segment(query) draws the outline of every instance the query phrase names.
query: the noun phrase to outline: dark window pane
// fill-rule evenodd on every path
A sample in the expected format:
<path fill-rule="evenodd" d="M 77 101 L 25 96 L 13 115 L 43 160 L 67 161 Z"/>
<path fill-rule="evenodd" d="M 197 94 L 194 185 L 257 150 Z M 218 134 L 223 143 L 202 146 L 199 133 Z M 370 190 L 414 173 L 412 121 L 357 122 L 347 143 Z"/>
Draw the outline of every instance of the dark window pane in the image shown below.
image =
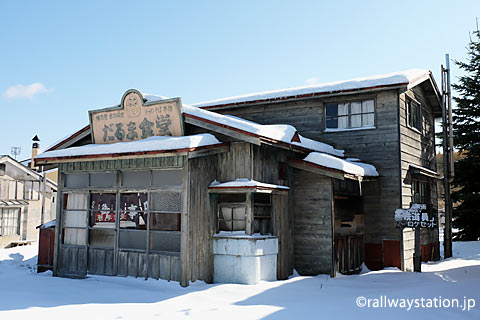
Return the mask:
<path fill-rule="evenodd" d="M 115 183 L 116 174 L 114 173 L 92 173 L 90 176 L 90 185 L 94 187 L 113 187 Z"/>
<path fill-rule="evenodd" d="M 326 116 L 329 117 L 336 117 L 338 114 L 338 104 L 326 104 Z"/>
<path fill-rule="evenodd" d="M 330 118 L 332 119 L 327 119 L 326 122 L 326 128 L 338 128 L 338 118 Z"/>
<path fill-rule="evenodd" d="M 146 248 L 146 240 L 147 232 L 143 230 L 120 230 L 119 239 L 119 246 L 120 248 L 131 249 L 136 249 L 145 250 Z"/>
<path fill-rule="evenodd" d="M 180 232 L 161 232 L 158 231 L 150 233 L 150 250 L 166 251 L 171 252 L 180 252 L 181 234 Z"/>
<path fill-rule="evenodd" d="M 96 229 L 91 229 L 89 235 L 89 239 L 90 245 L 100 247 L 108 247 L 110 248 L 114 246 L 114 241 L 115 237 L 114 234 L 114 230 Z"/>
<path fill-rule="evenodd" d="M 82 174 L 66 174 L 65 177 L 65 187 L 68 188 L 86 188 L 88 185 L 88 174 L 84 173 Z"/>
<path fill-rule="evenodd" d="M 150 171 L 125 171 L 123 172 L 122 173 L 122 186 L 129 187 L 143 187 L 150 186 Z"/>
<path fill-rule="evenodd" d="M 183 184 L 183 170 L 156 170 L 152 172 L 152 185 L 155 186 L 166 186 L 170 185 L 175 186 L 179 186 Z"/>
<path fill-rule="evenodd" d="M 171 231 L 181 231 L 181 213 L 154 213 L 150 213 L 151 217 L 150 224 L 150 230 Z"/>

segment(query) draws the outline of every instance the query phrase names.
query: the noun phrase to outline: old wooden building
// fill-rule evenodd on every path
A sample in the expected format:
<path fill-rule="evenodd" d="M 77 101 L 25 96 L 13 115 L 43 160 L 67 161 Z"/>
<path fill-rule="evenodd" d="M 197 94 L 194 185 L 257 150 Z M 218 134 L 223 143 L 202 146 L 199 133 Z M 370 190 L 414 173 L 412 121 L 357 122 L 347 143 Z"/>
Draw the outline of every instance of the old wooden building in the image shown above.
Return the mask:
<path fill-rule="evenodd" d="M 42 223 L 51 220 L 52 207 L 55 207 L 56 191 L 57 187 L 56 183 L 43 176 L 31 168 L 25 166 L 9 156 L 0 156 L 0 248 L 38 241 L 38 230 L 35 228 Z"/>
<path fill-rule="evenodd" d="M 59 165 L 59 184 L 54 275 L 76 277 L 97 274 L 149 277 L 180 281 L 183 286 L 192 281 L 254 283 L 260 280 L 286 279 L 295 269 L 302 275 L 349 273 L 358 272 L 365 258 L 370 268 L 394 265 L 408 270 L 411 258 L 409 231 L 394 229 L 394 211 L 416 201 L 436 202 L 434 165 L 429 155 L 434 152 L 433 119 L 439 114 L 436 87 L 430 73 L 420 70 L 338 83 L 251 95 L 189 106 L 176 99 L 144 95 L 135 90 L 126 91 L 119 107 L 90 111 L 90 125 L 35 158 L 37 164 Z M 427 232 L 421 237 L 425 245 L 436 243 L 436 232 Z M 93 143 L 84 145 L 87 138 Z"/>

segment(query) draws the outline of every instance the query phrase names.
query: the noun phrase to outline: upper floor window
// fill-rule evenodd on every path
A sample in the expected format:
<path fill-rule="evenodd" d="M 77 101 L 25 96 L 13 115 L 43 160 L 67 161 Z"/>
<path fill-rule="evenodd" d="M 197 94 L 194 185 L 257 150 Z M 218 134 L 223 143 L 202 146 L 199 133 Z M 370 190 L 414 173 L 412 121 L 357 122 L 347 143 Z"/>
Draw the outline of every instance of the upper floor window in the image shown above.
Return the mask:
<path fill-rule="evenodd" d="M 414 203 L 427 204 L 429 201 L 429 196 L 428 198 L 429 191 L 427 182 L 420 181 L 416 180 L 412 181 L 411 189 L 412 193 L 412 202 Z"/>
<path fill-rule="evenodd" d="M 358 101 L 343 103 L 326 103 L 326 129 L 341 129 L 370 128 L 374 126 L 374 100 L 366 100 L 362 101 Z"/>
<path fill-rule="evenodd" d="M 407 117 L 406 115 L 407 123 L 407 125 L 412 128 L 414 128 L 420 131 L 421 129 L 421 108 L 419 104 L 410 99 L 407 99 L 406 106 Z"/>

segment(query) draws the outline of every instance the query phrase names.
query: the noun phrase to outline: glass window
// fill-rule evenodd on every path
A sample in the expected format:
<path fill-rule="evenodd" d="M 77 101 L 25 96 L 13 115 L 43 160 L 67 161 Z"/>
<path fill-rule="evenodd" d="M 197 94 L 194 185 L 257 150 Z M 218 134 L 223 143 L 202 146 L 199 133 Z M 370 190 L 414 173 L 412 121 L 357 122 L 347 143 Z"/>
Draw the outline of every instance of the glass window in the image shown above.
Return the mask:
<path fill-rule="evenodd" d="M 218 231 L 246 231 L 246 206 L 240 206 L 220 205 L 218 213 Z"/>
<path fill-rule="evenodd" d="M 96 228 L 115 228 L 115 221 L 116 199 L 116 193 L 91 193 L 90 218 L 90 226 Z"/>
<path fill-rule="evenodd" d="M 81 174 L 66 174 L 65 177 L 65 187 L 68 188 L 84 188 L 88 187 L 88 175 L 87 173 L 83 173 Z"/>
<path fill-rule="evenodd" d="M 102 187 L 106 188 L 108 187 L 112 188 L 115 184 L 116 174 L 112 172 L 109 172 L 105 173 L 91 173 L 90 176 L 90 185 L 93 187 Z"/>
<path fill-rule="evenodd" d="M 179 186 L 183 184 L 183 170 L 154 170 L 152 173 L 152 185 L 155 186 Z"/>
<path fill-rule="evenodd" d="M 20 208 L 5 208 L 0 210 L 0 236 L 15 235 L 19 235 L 20 233 L 19 223 L 20 213 Z"/>
<path fill-rule="evenodd" d="M 420 105 L 409 99 L 407 101 L 407 109 L 406 107 L 407 113 L 407 124 L 409 127 L 421 130 L 421 109 Z"/>
<path fill-rule="evenodd" d="M 147 215 L 148 203 L 147 193 L 121 193 L 120 196 L 120 228 L 124 228 L 142 230 L 146 230 L 147 219 Z"/>
<path fill-rule="evenodd" d="M 326 129 L 346 129 L 368 127 L 374 127 L 374 100 L 365 100 L 363 101 L 357 101 L 345 103 L 332 103 L 326 104 L 326 109 L 325 113 L 326 117 Z"/>
<path fill-rule="evenodd" d="M 127 187 L 147 187 L 151 185 L 151 176 L 150 171 L 123 171 L 122 174 L 122 186 Z"/>
<path fill-rule="evenodd" d="M 428 184 L 429 183 L 420 181 L 414 180 L 416 181 L 413 181 L 411 186 L 412 190 L 412 202 L 414 203 L 427 204 L 428 200 L 429 200 L 428 193 Z"/>
<path fill-rule="evenodd" d="M 63 244 L 80 245 L 86 245 L 87 210 L 87 201 L 88 193 L 64 193 L 63 214 L 63 225 L 64 229 L 63 240 Z"/>

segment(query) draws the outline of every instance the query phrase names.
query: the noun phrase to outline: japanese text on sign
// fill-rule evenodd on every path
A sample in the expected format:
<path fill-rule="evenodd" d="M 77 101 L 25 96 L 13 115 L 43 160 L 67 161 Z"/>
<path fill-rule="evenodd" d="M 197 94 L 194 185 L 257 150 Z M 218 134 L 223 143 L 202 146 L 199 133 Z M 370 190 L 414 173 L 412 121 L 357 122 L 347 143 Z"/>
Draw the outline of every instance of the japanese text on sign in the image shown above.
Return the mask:
<path fill-rule="evenodd" d="M 141 94 L 135 90 L 128 90 L 123 99 L 121 107 L 100 111 L 91 111 L 90 114 L 94 139 L 94 143 L 103 144 L 132 141 L 143 139 L 153 136 L 182 136 L 182 126 L 180 106 L 180 99 L 161 100 L 144 104 Z"/>

